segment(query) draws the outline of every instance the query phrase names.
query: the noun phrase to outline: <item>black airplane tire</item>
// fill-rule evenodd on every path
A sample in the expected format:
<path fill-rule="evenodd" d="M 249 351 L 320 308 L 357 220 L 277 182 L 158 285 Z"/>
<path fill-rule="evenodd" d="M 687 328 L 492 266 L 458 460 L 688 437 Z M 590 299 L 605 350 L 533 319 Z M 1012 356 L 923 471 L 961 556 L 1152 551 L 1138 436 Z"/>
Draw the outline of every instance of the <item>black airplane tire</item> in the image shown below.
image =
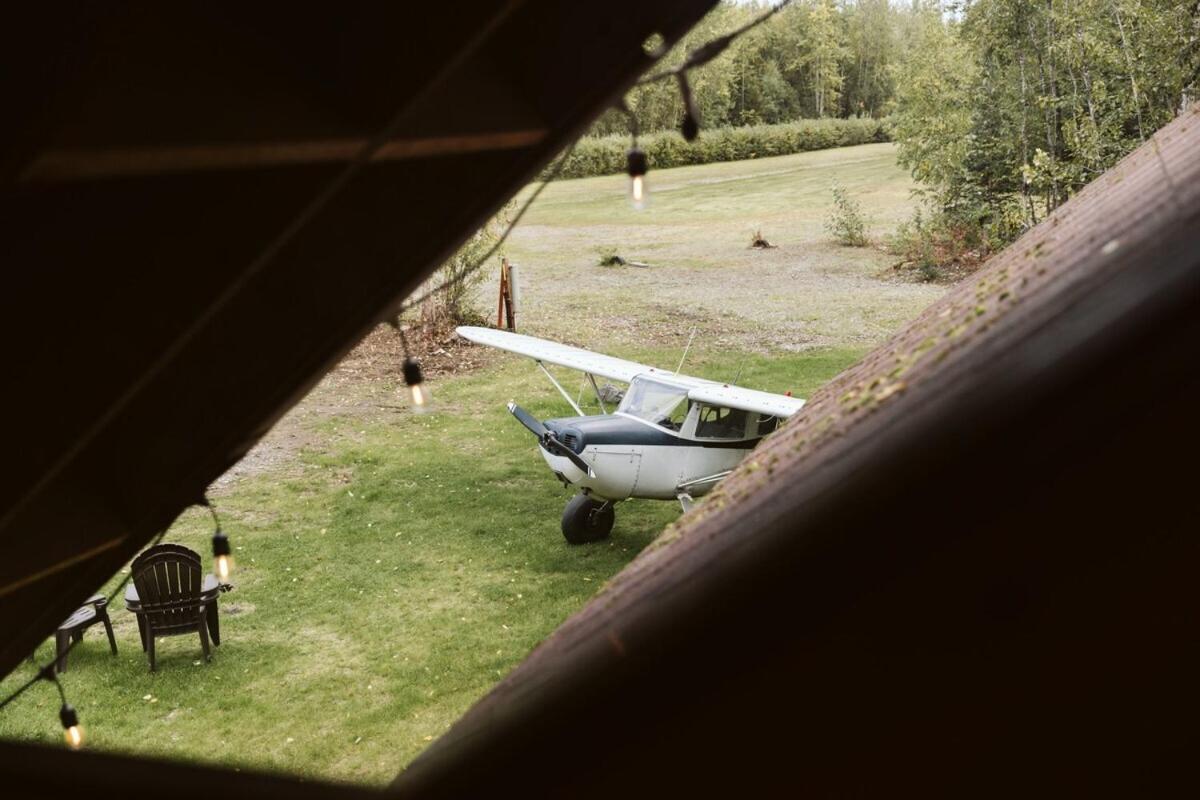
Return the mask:
<path fill-rule="evenodd" d="M 570 544 L 581 544 L 598 541 L 608 537 L 611 532 L 615 519 L 615 512 L 612 504 L 606 504 L 596 501 L 584 494 L 578 494 L 570 500 L 564 509 L 561 526 L 564 537 Z"/>

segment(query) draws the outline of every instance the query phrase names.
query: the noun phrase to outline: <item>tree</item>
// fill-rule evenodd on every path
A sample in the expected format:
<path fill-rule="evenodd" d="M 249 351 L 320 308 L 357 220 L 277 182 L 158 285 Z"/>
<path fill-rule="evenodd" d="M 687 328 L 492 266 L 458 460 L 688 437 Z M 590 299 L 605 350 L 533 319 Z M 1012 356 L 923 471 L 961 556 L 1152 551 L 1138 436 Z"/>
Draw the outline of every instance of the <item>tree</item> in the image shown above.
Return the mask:
<path fill-rule="evenodd" d="M 976 83 L 975 66 L 970 51 L 958 34 L 955 23 L 943 20 L 938 7 L 927 5 L 916 9 L 918 20 L 910 55 L 897 80 L 897 111 L 893 128 L 899 145 L 899 162 L 910 169 L 915 179 L 936 194 L 941 205 L 947 207 L 957 205 L 972 192 L 973 177 L 966 165 L 973 119 L 972 92 Z"/>
<path fill-rule="evenodd" d="M 881 117 L 891 110 L 895 88 L 895 78 L 900 56 L 898 45 L 902 12 L 893 9 L 887 0 L 843 0 L 840 11 L 845 33 L 844 55 L 842 60 L 843 86 L 841 97 L 841 115 Z"/>
<path fill-rule="evenodd" d="M 891 109 L 900 12 L 893 11 L 885 0 L 816 0 L 800 0 L 735 41 L 724 54 L 689 74 L 693 95 L 704 124 L 708 127 L 783 122 L 822 116 L 879 116 Z M 680 65 L 689 52 L 711 39 L 742 26 L 767 9 L 766 2 L 747 4 L 724 0 L 660 60 L 654 71 Z M 673 81 L 635 87 L 626 98 L 643 132 L 677 128 L 684 112 Z M 629 130 L 628 120 L 618 112 L 605 113 L 591 131 L 600 136 Z M 851 30 L 854 48 L 847 46 Z M 847 86 L 854 96 L 844 97 Z"/>
<path fill-rule="evenodd" d="M 1193 0 L 976 0 L 964 7 L 960 21 L 929 4 L 916 9 L 914 42 L 897 81 L 895 128 L 902 162 L 910 168 L 939 213 L 955 215 L 957 222 L 980 225 L 989 239 L 1002 244 L 1059 205 L 1174 117 L 1195 93 L 1200 64 L 1200 5 Z"/>
<path fill-rule="evenodd" d="M 446 287 L 427 298 L 419 307 L 422 325 L 433 330 L 463 324 L 475 324 L 483 320 L 483 315 L 474 307 L 475 289 L 488 275 L 487 265 L 475 270 L 480 260 L 496 245 L 502 232 L 508 225 L 514 209 L 514 202 L 510 201 L 497 214 L 478 230 L 445 262 L 434 273 L 418 293 L 440 286 Z"/>

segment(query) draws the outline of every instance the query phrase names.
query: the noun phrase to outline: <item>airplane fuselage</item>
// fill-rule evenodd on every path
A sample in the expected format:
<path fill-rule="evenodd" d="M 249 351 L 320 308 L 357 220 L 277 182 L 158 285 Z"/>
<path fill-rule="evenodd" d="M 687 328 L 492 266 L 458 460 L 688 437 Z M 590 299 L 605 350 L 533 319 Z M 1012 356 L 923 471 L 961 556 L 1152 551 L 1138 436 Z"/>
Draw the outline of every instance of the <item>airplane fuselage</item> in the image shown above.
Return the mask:
<path fill-rule="evenodd" d="M 759 442 L 759 436 L 734 439 L 702 439 L 688 433 L 689 426 L 686 421 L 677 432 L 634 416 L 619 411 L 613 414 L 564 418 L 545 421 L 544 425 L 593 468 L 591 477 L 565 457 L 540 445 L 539 450 L 551 469 L 564 483 L 574 485 L 601 499 L 613 501 L 635 498 L 672 500 L 683 494 L 697 497 L 709 491 L 725 473 L 734 468 Z"/>
<path fill-rule="evenodd" d="M 531 357 L 578 416 L 542 421 L 512 401 L 507 404 L 508 411 L 536 438 L 543 458 L 562 483 L 580 489 L 563 508 L 562 533 L 570 544 L 582 544 L 607 538 L 613 528 L 615 503 L 630 498 L 677 500 L 686 513 L 696 497 L 709 492 L 785 419 L 800 410 L 805 401 L 787 394 L 779 395 L 661 370 L 651 366 L 520 334 L 475 327 L 460 327 L 457 332 L 468 340 Z M 592 386 L 601 415 L 588 415 L 547 368 L 546 363 L 582 371 Z M 597 377 L 628 384 L 625 391 L 596 385 Z M 607 413 L 614 394 L 619 402 L 613 413 Z"/>

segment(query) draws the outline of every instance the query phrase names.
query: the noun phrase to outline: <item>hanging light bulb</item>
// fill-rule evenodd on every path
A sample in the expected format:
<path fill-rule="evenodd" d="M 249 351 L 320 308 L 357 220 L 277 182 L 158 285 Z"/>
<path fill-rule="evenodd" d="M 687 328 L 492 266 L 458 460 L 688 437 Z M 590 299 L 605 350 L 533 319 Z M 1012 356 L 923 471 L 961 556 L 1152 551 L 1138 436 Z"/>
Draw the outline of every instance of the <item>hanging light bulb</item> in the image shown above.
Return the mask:
<path fill-rule="evenodd" d="M 413 410 L 418 413 L 424 413 L 430 409 L 431 395 L 428 387 L 424 380 L 423 372 L 418 360 L 411 356 L 407 356 L 403 365 L 403 375 L 405 383 L 409 390 Z"/>
<path fill-rule="evenodd" d="M 64 730 L 64 736 L 66 743 L 71 749 L 76 750 L 81 749 L 83 742 L 83 735 L 75 709 L 69 704 L 64 702 L 60 710 L 60 717 Z"/>
<path fill-rule="evenodd" d="M 685 115 L 681 125 L 681 134 L 686 141 L 691 142 L 695 140 L 699 135 L 700 130 L 698 121 L 694 115 L 689 110 Z"/>
<path fill-rule="evenodd" d="M 630 177 L 630 200 L 634 210 L 641 210 L 645 206 L 646 197 L 645 176 L 648 170 L 647 165 L 647 159 L 645 153 L 635 145 L 627 152 L 627 173 Z"/>
<path fill-rule="evenodd" d="M 233 568 L 233 561 L 228 537 L 218 527 L 212 536 L 212 545 L 214 560 L 214 568 L 218 578 L 222 581 L 227 580 Z"/>

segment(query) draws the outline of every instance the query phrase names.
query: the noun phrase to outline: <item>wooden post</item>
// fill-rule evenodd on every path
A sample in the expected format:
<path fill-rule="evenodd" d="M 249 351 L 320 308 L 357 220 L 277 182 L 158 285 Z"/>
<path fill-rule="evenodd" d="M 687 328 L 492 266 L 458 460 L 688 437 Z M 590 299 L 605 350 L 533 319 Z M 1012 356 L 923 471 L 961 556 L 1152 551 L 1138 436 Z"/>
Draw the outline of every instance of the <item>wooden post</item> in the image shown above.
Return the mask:
<path fill-rule="evenodd" d="M 510 330 L 516 332 L 516 317 L 520 310 L 520 278 L 518 265 L 513 263 L 507 263 L 507 281 L 508 321 Z"/>
<path fill-rule="evenodd" d="M 515 278 L 514 265 L 510 265 L 507 258 L 502 258 L 501 266 L 497 318 L 497 327 L 515 331 L 515 311 L 513 278 Z"/>
<path fill-rule="evenodd" d="M 507 292 L 508 268 L 507 258 L 503 258 L 501 262 L 498 304 L 496 328 L 505 328 L 505 303 Z"/>

